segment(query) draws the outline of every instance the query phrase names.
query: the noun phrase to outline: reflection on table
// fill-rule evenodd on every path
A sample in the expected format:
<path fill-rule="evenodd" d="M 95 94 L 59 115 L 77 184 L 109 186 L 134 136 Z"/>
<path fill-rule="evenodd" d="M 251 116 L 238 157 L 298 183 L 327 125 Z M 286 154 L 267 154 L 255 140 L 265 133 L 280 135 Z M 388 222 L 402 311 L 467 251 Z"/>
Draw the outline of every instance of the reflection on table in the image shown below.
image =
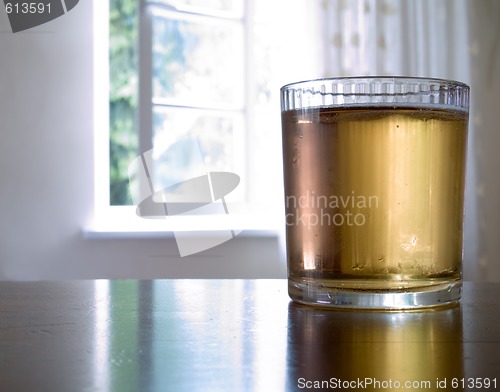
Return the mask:
<path fill-rule="evenodd" d="M 290 302 L 288 320 L 288 342 L 287 357 L 293 364 L 288 380 L 288 386 L 305 385 L 314 386 L 314 380 L 323 380 L 333 386 L 339 386 L 343 389 L 360 389 L 361 384 L 369 390 L 385 390 L 402 388 L 416 391 L 421 390 L 437 389 L 436 383 L 445 380 L 450 383 L 453 378 L 462 378 L 464 374 L 462 334 L 462 315 L 460 306 L 452 308 L 428 312 L 402 313 L 368 312 L 338 312 L 312 308 Z"/>

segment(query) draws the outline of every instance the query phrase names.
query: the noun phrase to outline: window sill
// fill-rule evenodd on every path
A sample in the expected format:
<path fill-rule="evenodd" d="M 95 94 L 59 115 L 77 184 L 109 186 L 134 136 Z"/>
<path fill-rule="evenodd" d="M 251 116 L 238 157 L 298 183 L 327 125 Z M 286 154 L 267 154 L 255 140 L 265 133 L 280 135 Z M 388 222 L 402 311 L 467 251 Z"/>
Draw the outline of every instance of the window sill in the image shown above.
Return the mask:
<path fill-rule="evenodd" d="M 200 215 L 169 216 L 164 218 L 154 219 L 146 219 L 139 217 L 135 214 L 135 207 L 108 207 L 97 215 L 98 219 L 83 228 L 83 238 L 88 239 L 134 239 L 143 238 L 147 239 L 158 238 L 174 238 L 175 232 L 197 232 L 204 235 L 215 235 L 219 232 L 234 230 L 239 237 L 279 237 L 284 229 L 280 215 L 276 213 L 276 208 L 273 213 L 267 208 L 258 213 L 233 214 L 224 216 Z"/>

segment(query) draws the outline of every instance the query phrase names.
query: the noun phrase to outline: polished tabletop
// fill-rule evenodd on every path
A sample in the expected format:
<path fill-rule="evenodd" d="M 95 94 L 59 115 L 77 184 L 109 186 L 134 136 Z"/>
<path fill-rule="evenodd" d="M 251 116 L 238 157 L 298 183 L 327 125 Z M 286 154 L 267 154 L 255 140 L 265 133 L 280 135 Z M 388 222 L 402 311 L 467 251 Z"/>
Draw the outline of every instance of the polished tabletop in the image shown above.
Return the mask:
<path fill-rule="evenodd" d="M 500 284 L 465 283 L 461 304 L 453 308 L 422 312 L 348 312 L 317 309 L 289 302 L 286 280 L 178 280 L 122 281 L 97 280 L 92 281 L 24 282 L 0 282 L 0 391 L 287 391 L 318 390 L 496 390 L 500 390 Z"/>

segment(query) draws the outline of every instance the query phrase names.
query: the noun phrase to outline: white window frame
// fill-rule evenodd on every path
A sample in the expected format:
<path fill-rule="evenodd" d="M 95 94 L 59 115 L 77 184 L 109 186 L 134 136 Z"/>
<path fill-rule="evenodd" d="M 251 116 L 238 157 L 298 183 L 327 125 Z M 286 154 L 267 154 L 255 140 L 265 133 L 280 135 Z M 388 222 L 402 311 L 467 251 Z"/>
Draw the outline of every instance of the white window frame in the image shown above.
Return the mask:
<path fill-rule="evenodd" d="M 84 229 L 85 237 L 158 237 L 171 236 L 174 230 L 224 230 L 231 229 L 249 230 L 253 233 L 263 234 L 267 232 L 275 234 L 280 224 L 275 218 L 269 219 L 268 211 L 262 211 L 262 214 L 251 214 L 223 216 L 214 220 L 212 216 L 202 216 L 182 217 L 170 216 L 166 219 L 145 219 L 136 215 L 136 206 L 110 206 L 110 202 L 109 111 L 109 1 L 94 0 L 93 4 L 94 22 L 94 182 L 94 209 L 93 218 Z M 141 83 L 152 78 L 150 72 L 145 76 L 144 69 L 151 65 L 151 33 L 151 18 L 147 13 L 145 1 L 140 0 L 139 9 L 139 35 L 140 77 Z M 139 114 L 140 121 L 139 150 L 144 151 L 151 149 L 152 124 L 151 107 L 143 103 L 151 102 L 152 92 L 151 84 L 147 89 L 143 84 L 139 90 L 140 109 Z M 252 98 L 245 94 L 246 106 L 244 116 L 246 120 L 245 129 L 249 127 L 251 107 L 248 101 Z M 252 21 L 247 17 L 251 1 L 245 0 L 244 21 L 247 30 Z M 251 34 L 245 34 L 245 56 L 250 56 L 249 49 Z M 251 72 L 247 72 L 245 83 L 246 92 L 251 81 Z M 251 141 L 247 139 L 245 144 L 251 147 Z"/>
<path fill-rule="evenodd" d="M 110 199 L 109 114 L 109 2 L 105 0 L 93 0 L 94 61 L 94 206 L 93 217 L 83 230 L 86 238 L 117 237 L 170 237 L 175 230 L 204 230 L 208 231 L 233 229 L 244 230 L 247 235 L 274 235 L 282 230 L 283 223 L 281 209 L 271 205 L 244 205 L 241 209 L 244 213 L 219 216 L 215 220 L 213 216 L 170 216 L 166 219 L 145 219 L 136 215 L 136 206 L 112 206 L 108 203 Z M 151 21 L 145 11 L 145 0 L 140 0 L 139 11 L 140 56 L 148 55 L 140 61 L 151 61 L 151 34 L 146 33 L 151 30 Z M 243 20 L 245 32 L 245 63 L 249 65 L 252 43 L 252 22 L 251 18 L 252 10 L 251 0 L 244 0 Z M 249 94 L 253 79 L 252 68 L 246 69 L 244 123 L 245 130 L 252 129 L 253 97 Z M 145 151 L 151 148 L 152 122 L 151 116 L 144 115 L 144 109 L 139 113 L 141 130 L 147 129 L 147 132 L 141 131 L 139 138 L 139 151 Z M 139 92 L 139 101 L 147 100 L 151 103 L 152 87 L 144 89 L 142 85 Z M 245 131 L 246 156 L 251 156 L 253 141 L 249 133 Z M 141 83 L 145 80 L 152 80 L 150 71 L 146 77 L 144 68 L 139 70 Z M 251 178 L 252 173 L 247 169 L 247 177 Z"/>

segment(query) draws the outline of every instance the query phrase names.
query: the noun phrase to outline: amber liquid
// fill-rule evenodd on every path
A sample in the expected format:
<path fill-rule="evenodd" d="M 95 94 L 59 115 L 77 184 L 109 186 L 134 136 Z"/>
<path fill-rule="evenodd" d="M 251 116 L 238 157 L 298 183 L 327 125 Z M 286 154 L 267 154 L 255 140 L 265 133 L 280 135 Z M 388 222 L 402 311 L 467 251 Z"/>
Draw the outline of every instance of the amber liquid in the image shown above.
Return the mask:
<path fill-rule="evenodd" d="M 283 112 L 283 134 L 288 271 L 290 280 L 302 281 L 316 280 L 332 287 L 368 289 L 394 289 L 429 286 L 446 281 L 460 280 L 462 260 L 464 185 L 467 133 L 467 114 L 463 112 L 422 108 L 353 107 L 346 109 L 318 108 Z"/>

